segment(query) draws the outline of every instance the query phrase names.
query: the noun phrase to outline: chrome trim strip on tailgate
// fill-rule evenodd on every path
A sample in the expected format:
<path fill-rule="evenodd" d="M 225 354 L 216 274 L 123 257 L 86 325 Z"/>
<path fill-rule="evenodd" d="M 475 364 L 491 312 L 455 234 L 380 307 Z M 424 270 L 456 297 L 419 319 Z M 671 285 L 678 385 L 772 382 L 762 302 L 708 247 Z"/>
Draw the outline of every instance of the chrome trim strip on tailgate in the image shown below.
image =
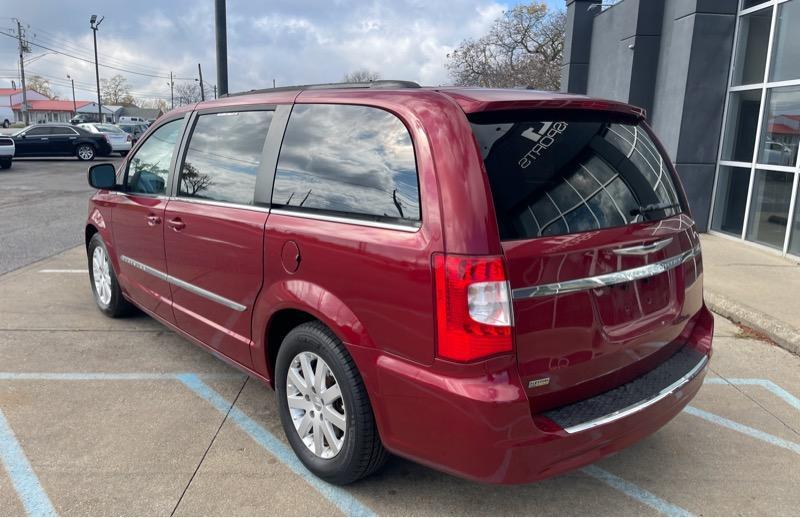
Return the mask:
<path fill-rule="evenodd" d="M 176 286 L 213 301 L 239 312 L 245 311 L 247 307 L 236 302 L 192 284 L 167 274 L 129 257 L 121 255 L 119 259 L 133 267 Z"/>
<path fill-rule="evenodd" d="M 644 400 L 604 416 L 589 421 L 565 428 L 564 431 L 570 434 L 576 433 L 607 424 L 618 420 L 640 411 L 660 401 L 673 394 L 694 379 L 701 370 L 705 367 L 708 362 L 708 356 L 703 356 L 700 360 L 690 371 L 670 385 L 661 390 L 659 393 L 652 398 Z"/>
<path fill-rule="evenodd" d="M 538 297 L 570 293 L 606 287 L 626 282 L 634 281 L 654 276 L 670 270 L 700 255 L 701 251 L 699 243 L 692 249 L 675 256 L 650 264 L 635 268 L 584 278 L 522 288 L 512 289 L 512 297 L 517 300 Z"/>
<path fill-rule="evenodd" d="M 613 253 L 619 255 L 630 255 L 641 256 L 656 252 L 663 249 L 673 241 L 673 237 L 670 237 L 665 239 L 647 244 L 616 249 L 612 250 Z"/>

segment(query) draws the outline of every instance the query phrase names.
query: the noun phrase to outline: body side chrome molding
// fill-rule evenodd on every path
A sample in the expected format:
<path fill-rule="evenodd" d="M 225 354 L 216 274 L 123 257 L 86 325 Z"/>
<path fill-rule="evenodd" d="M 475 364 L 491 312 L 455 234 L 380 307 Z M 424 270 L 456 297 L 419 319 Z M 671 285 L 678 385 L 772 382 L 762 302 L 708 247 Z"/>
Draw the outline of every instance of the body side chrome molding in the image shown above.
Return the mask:
<path fill-rule="evenodd" d="M 213 301 L 239 312 L 245 311 L 247 307 L 217 294 L 167 274 L 129 257 L 121 255 L 119 259 L 133 267 L 176 286 Z"/>
<path fill-rule="evenodd" d="M 419 231 L 420 227 L 378 222 L 353 218 L 326 215 L 307 212 L 278 209 L 272 209 L 270 213 L 286 216 L 290 216 L 309 219 L 362 226 L 385 229 L 402 231 L 404 232 L 415 233 Z"/>
<path fill-rule="evenodd" d="M 655 404 L 676 392 L 696 377 L 706 365 L 709 359 L 708 356 L 703 356 L 697 364 L 687 373 L 670 385 L 666 387 L 653 397 L 636 403 L 607 415 L 563 429 L 566 433 L 573 434 L 610 423 L 618 420 L 640 411 L 650 406 Z"/>
<path fill-rule="evenodd" d="M 516 289 L 512 290 L 512 298 L 516 300 L 577 292 L 605 287 L 655 276 L 670 270 L 700 255 L 701 251 L 699 244 L 692 249 L 675 256 L 650 264 L 635 268 L 589 277 Z"/>

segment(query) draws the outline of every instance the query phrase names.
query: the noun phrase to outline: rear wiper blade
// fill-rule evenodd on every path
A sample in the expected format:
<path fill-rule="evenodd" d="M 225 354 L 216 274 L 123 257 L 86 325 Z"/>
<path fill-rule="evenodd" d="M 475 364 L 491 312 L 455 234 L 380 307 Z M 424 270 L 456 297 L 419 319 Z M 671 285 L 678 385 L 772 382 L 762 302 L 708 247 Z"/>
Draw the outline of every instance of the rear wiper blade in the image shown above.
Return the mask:
<path fill-rule="evenodd" d="M 638 207 L 630 210 L 630 216 L 643 215 L 652 212 L 671 209 L 680 207 L 680 205 L 678 204 L 666 202 L 656 203 Z"/>

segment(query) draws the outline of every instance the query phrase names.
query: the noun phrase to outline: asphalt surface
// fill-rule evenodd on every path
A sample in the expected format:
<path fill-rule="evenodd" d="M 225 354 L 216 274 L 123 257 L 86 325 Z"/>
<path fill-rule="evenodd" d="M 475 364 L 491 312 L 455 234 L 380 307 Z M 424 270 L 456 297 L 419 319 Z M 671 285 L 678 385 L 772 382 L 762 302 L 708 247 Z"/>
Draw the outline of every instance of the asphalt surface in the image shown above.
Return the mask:
<path fill-rule="evenodd" d="M 106 161 L 117 163 L 120 157 L 98 157 L 94 162 L 81 162 L 75 158 L 15 159 L 10 169 L 0 170 L 0 274 L 8 272 L 35 261 L 65 250 L 83 242 L 83 232 L 87 211 L 88 199 L 92 191 L 86 180 L 86 172 L 89 165 Z"/>
<path fill-rule="evenodd" d="M 690 407 L 653 436 L 593 466 L 539 483 L 512 487 L 485 486 L 461 480 L 395 457 L 379 474 L 345 488 L 332 487 L 311 476 L 297 461 L 284 438 L 272 392 L 143 315 L 112 321 L 98 312 L 91 297 L 83 247 L 79 245 L 0 277 L 0 515 L 571 515 L 796 515 L 800 505 L 800 375 L 800 358 L 767 342 L 752 339 L 726 320 L 717 317 L 715 352 L 706 383 Z M 30 191 L 46 192 L 52 185 L 83 178 L 83 164 L 64 162 L 26 175 Z M 77 229 L 79 244 L 87 192 L 75 181 L 73 191 L 67 190 L 76 207 L 62 209 L 62 231 Z M 43 241 L 27 255 L 27 261 L 50 254 Z M 0 236 L 15 235 L 7 217 L 0 220 Z M 18 205 L 19 221 L 32 210 Z M 4 200 L 7 177 L 1 174 Z"/>

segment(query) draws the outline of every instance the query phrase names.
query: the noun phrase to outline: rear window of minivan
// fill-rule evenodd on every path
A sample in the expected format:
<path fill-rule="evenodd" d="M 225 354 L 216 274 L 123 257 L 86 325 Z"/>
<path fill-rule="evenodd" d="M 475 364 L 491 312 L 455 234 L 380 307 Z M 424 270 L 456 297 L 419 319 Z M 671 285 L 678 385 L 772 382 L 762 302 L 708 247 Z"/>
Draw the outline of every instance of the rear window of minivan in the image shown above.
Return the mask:
<path fill-rule="evenodd" d="M 596 230 L 661 219 L 677 214 L 681 211 L 681 203 L 668 167 L 667 159 L 661 155 L 646 129 L 634 120 L 611 118 L 607 115 L 543 116 L 530 112 L 495 112 L 473 115 L 470 121 L 487 171 L 502 240 L 518 240 Z"/>

